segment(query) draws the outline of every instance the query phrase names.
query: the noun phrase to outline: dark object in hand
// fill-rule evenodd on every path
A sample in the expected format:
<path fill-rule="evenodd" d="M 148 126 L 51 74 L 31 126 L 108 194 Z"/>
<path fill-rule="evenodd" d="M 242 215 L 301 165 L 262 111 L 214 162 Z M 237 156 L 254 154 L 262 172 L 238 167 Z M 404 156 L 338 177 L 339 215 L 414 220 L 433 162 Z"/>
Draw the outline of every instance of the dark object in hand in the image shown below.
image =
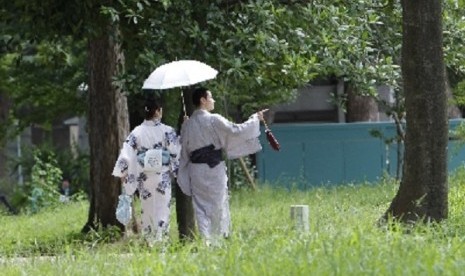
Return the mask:
<path fill-rule="evenodd" d="M 280 149 L 280 145 L 279 143 L 269 128 L 265 120 L 263 118 L 262 121 L 265 127 L 265 131 L 266 137 L 272 149 L 276 150 L 274 151 L 279 151 Z"/>
<path fill-rule="evenodd" d="M 270 129 L 267 128 L 265 131 L 266 137 L 272 149 L 279 151 L 280 149 L 280 145 L 276 138 L 274 136 Z"/>

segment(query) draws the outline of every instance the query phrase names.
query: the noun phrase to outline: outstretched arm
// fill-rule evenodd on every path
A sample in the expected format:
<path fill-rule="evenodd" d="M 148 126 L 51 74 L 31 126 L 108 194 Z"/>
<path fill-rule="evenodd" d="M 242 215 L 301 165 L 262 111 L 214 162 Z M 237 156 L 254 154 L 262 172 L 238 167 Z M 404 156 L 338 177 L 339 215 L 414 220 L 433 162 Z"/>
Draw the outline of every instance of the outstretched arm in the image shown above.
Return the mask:
<path fill-rule="evenodd" d="M 268 111 L 268 109 L 263 109 L 251 115 L 248 120 L 240 124 L 234 123 L 219 115 L 214 116 L 214 120 L 213 123 L 216 128 L 221 131 L 234 136 L 243 135 L 252 137 L 253 136 L 258 136 L 259 132 L 258 128 L 260 120 L 264 120 L 264 112 Z"/>

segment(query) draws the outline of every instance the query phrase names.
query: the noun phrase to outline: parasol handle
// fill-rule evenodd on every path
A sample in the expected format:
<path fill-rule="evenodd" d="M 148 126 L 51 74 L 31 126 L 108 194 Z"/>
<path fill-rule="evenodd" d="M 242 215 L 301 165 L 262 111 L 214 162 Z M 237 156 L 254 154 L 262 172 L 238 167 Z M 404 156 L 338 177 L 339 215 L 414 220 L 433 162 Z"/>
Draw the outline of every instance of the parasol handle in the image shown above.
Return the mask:
<path fill-rule="evenodd" d="M 267 124 L 265 119 L 263 118 L 262 117 L 262 121 L 264 125 L 266 130 L 269 130 L 269 128 Z"/>
<path fill-rule="evenodd" d="M 185 117 L 187 116 L 186 111 L 185 103 L 182 89 L 181 91 L 181 95 L 183 108 L 184 116 Z"/>

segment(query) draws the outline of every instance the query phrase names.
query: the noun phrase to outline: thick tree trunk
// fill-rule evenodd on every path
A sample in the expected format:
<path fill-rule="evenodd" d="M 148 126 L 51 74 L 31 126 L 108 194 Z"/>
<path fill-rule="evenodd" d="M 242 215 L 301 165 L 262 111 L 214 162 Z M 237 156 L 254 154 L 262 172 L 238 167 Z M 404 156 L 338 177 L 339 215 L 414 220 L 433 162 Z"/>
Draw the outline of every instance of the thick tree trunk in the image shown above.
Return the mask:
<path fill-rule="evenodd" d="M 403 0 L 402 4 L 403 8 L 403 33 L 402 68 L 407 118 L 404 171 L 398 192 L 385 215 L 406 222 L 414 222 L 420 220 L 428 220 L 439 221 L 448 217 L 447 155 L 448 131 L 445 71 L 442 46 L 442 13 L 440 0 Z"/>
<path fill-rule="evenodd" d="M 124 65 L 124 57 L 119 42 L 119 33 L 117 27 L 108 23 L 106 30 L 100 35 L 90 38 L 89 45 L 89 63 L 90 69 L 89 92 L 89 121 L 90 165 L 91 198 L 88 221 L 83 231 L 95 228 L 113 226 L 123 227 L 116 219 L 115 211 L 121 190 L 120 181 L 111 174 L 122 143 L 129 133 L 129 125 L 127 101 L 120 88 L 113 85 L 113 78 L 120 73 Z"/>
<path fill-rule="evenodd" d="M 184 194 L 181 190 L 177 182 L 174 187 L 174 192 L 176 203 L 176 211 L 178 227 L 179 238 L 181 241 L 190 240 L 194 239 L 195 233 L 195 226 L 194 213 L 192 203 L 192 198 Z"/>
<path fill-rule="evenodd" d="M 346 118 L 347 122 L 378 121 L 378 105 L 376 101 L 373 97 L 369 96 L 365 96 L 359 95 L 358 91 L 350 84 L 347 87 L 347 111 Z"/>
<path fill-rule="evenodd" d="M 1 130 L 0 139 L 0 180 L 1 180 L 8 175 L 7 170 L 7 157 L 5 153 L 5 149 L 6 141 L 8 140 L 6 134 L 7 134 L 7 130 L 8 122 L 7 123 L 9 108 L 9 102 L 7 97 L 6 94 L 1 91 L 0 92 L 0 132 Z"/>
<path fill-rule="evenodd" d="M 195 229 L 195 225 L 194 214 L 192 203 L 192 198 L 184 194 L 181 190 L 177 183 L 176 183 L 174 187 L 174 192 L 176 203 L 176 209 L 179 237 L 182 240 L 186 240 L 194 238 Z M 189 89 L 185 89 L 182 93 L 183 93 L 184 100 L 186 107 L 186 112 L 189 117 L 193 113 L 194 107 L 192 101 L 192 93 Z M 178 123 L 178 130 L 180 130 L 183 119 L 184 114 L 184 110 L 181 110 Z"/>

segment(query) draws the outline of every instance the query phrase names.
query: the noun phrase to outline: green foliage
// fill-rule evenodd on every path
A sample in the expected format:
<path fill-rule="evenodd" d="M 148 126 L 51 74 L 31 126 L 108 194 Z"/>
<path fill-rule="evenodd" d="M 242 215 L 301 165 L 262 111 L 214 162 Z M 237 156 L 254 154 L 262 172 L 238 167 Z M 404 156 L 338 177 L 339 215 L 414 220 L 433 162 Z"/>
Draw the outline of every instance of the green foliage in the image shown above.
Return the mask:
<path fill-rule="evenodd" d="M 444 57 L 450 84 L 453 90 L 454 99 L 455 104 L 461 107 L 465 106 L 465 80 L 464 82 L 465 74 L 465 54 L 462 49 L 462 46 L 465 42 L 465 23 L 463 19 L 465 16 L 464 7 L 461 1 L 448 0 L 450 1 L 444 1 L 444 19 L 443 23 Z"/>
<path fill-rule="evenodd" d="M 127 46 L 128 68 L 126 75 L 122 79 L 135 81 L 139 85 L 149 72 L 161 64 L 171 60 L 192 58 L 204 61 L 221 71 L 217 79 L 208 83 L 220 100 L 219 105 L 237 107 L 244 117 L 257 109 L 290 100 L 295 96 L 296 89 L 306 84 L 316 77 L 336 76 L 350 82 L 364 95 L 374 95 L 373 85 L 384 83 L 397 89 L 400 76 L 399 60 L 401 39 L 400 18 L 400 6 L 394 0 L 391 5 L 384 7 L 377 1 L 368 1 L 345 3 L 323 1 L 314 1 L 310 4 L 288 3 L 284 4 L 278 1 L 253 1 L 228 5 L 221 2 L 191 6 L 184 1 L 170 1 L 170 5 L 162 7 L 144 7 L 136 32 L 130 24 L 124 24 L 124 37 L 128 38 Z M 130 17 L 136 8 L 126 6 L 117 12 L 121 15 L 126 14 Z M 147 51 L 140 51 L 140 43 L 145 43 Z M 127 91 L 137 88 L 126 82 Z M 138 45 L 137 51 L 131 50 Z M 148 72 L 141 76 L 139 72 Z"/>
<path fill-rule="evenodd" d="M 465 15 L 464 7 L 458 4 L 458 2 L 454 0 L 444 1 L 443 29 L 444 29 L 443 35 L 444 45 L 445 62 L 451 73 L 463 77 L 465 73 L 465 54 L 462 49 L 461 45 L 465 44 L 465 23 L 463 19 Z"/>
<path fill-rule="evenodd" d="M 61 198 L 59 191 L 63 177 L 69 178 L 70 182 L 71 196 L 65 200 L 81 200 L 86 198 L 89 182 L 89 156 L 81 152 L 76 156 L 72 156 L 71 151 L 60 151 L 46 144 L 40 147 L 26 148 L 24 155 L 21 159 L 16 161 L 15 167 L 21 166 L 23 171 L 25 181 L 24 185 L 17 186 L 13 191 L 11 202 L 17 209 L 22 209 L 26 212 L 30 212 L 34 213 L 39 211 L 43 208 L 62 206 L 62 201 L 66 198 Z"/>
<path fill-rule="evenodd" d="M 34 213 L 39 211 L 41 208 L 55 206 L 59 203 L 59 193 L 57 189 L 57 183 L 61 183 L 62 176 L 62 172 L 58 165 L 54 154 L 40 152 L 37 149 L 34 153 L 34 161 L 35 163 L 32 168 L 31 177 L 31 181 L 25 184 L 29 191 L 28 195 L 28 210 Z"/>
<path fill-rule="evenodd" d="M 70 180 L 71 190 L 73 197 L 82 196 L 88 195 L 90 193 L 89 189 L 90 183 L 90 157 L 88 153 L 75 147 L 75 153 L 70 150 L 60 150 L 54 149 L 53 151 L 56 155 L 57 162 L 59 166 L 63 173 L 63 176 Z"/>
<path fill-rule="evenodd" d="M 372 137 L 378 138 L 383 141 L 386 145 L 389 145 L 398 140 L 397 137 L 387 137 L 378 129 L 371 129 L 370 128 L 369 133 Z"/>
<path fill-rule="evenodd" d="M 69 60 L 76 60 L 70 68 L 78 75 L 66 74 L 56 79 L 71 80 L 65 91 L 75 91 L 77 86 L 84 81 L 85 68 L 82 58 L 85 52 L 83 34 L 91 35 L 102 20 L 111 20 L 121 28 L 123 49 L 125 54 L 125 71 L 114 78 L 114 83 L 130 94 L 142 93 L 140 88 L 143 81 L 156 67 L 166 62 L 178 59 L 196 59 L 206 62 L 221 71 L 216 80 L 207 82 L 218 97 L 218 110 L 227 107 L 237 109 L 243 117 L 260 108 L 287 101 L 293 98 L 296 90 L 316 77 L 331 77 L 342 78 L 353 85 L 360 94 L 375 96 L 373 86 L 379 84 L 390 84 L 398 94 L 400 89 L 401 8 L 398 1 L 383 2 L 375 0 L 349 2 L 319 0 L 308 3 L 275 1 L 224 1 L 193 3 L 181 0 L 149 1 L 129 1 L 121 0 L 112 4 L 100 1 L 47 2 L 39 4 L 27 4 L 23 1 L 15 1 L 4 6 L 0 13 L 8 19 L 5 24 L 7 35 L 2 36 L 2 49 L 14 49 L 19 44 L 11 42 L 15 32 L 21 34 L 20 39 L 34 37 L 35 45 L 47 45 L 52 51 L 39 50 L 42 56 L 54 57 L 58 53 L 66 53 Z M 55 63 L 48 57 L 46 63 L 38 62 L 36 57 L 29 55 L 24 60 L 30 60 L 45 70 L 29 69 L 25 74 L 37 80 L 34 89 L 25 82 L 21 90 L 17 92 L 18 81 L 6 92 L 15 94 L 20 108 L 28 100 L 41 107 L 43 119 L 55 117 L 71 106 L 63 103 L 63 99 L 71 99 L 75 106 L 84 107 L 85 99 L 77 99 L 70 93 L 54 92 L 60 90 L 48 83 L 55 83 L 50 75 L 41 76 L 38 72 L 50 71 L 55 75 L 57 68 L 43 65 Z M 460 2 L 453 0 L 444 1 L 444 49 L 447 66 L 454 78 L 462 79 L 465 71 L 463 53 L 463 10 Z M 177 107 L 168 110 L 165 114 L 169 121 L 175 121 L 179 111 Z M 167 93 L 170 102 L 179 100 L 177 93 Z M 25 117 L 23 126 L 31 122 L 32 117 L 17 116 Z M 9 67 L 0 75 L 11 76 Z M 32 25 L 37 35 L 31 36 Z M 16 79 L 25 80 L 24 76 L 17 75 Z M 44 87 L 43 92 L 37 91 L 38 87 Z M 41 38 L 50 38 L 43 43 Z M 57 95 L 48 98 L 42 95 Z"/>
<path fill-rule="evenodd" d="M 228 182 L 230 186 L 230 189 L 236 190 L 237 189 L 249 189 L 252 185 L 249 181 L 243 167 L 241 165 L 239 159 L 228 160 Z M 252 159 L 248 156 L 243 158 L 242 157 L 247 170 L 253 179 L 257 171 L 256 166 L 252 163 Z"/>
<path fill-rule="evenodd" d="M 150 24 L 147 30 L 139 29 L 137 41 L 143 40 L 147 46 L 147 51 L 131 51 L 131 43 L 127 43 L 128 51 L 128 74 L 135 76 L 139 73 L 138 77 L 133 78 L 140 84 L 150 71 L 159 65 L 168 61 L 178 59 L 196 59 L 201 60 L 219 69 L 220 73 L 216 81 L 208 82 L 218 96 L 223 99 L 220 104 L 229 103 L 234 106 L 242 105 L 245 115 L 260 106 L 267 106 L 274 102 L 280 102 L 288 98 L 291 91 L 309 79 L 307 57 L 298 55 L 299 45 L 295 44 L 286 46 L 285 39 L 277 37 L 278 33 L 286 34 L 289 39 L 293 37 L 284 26 L 279 29 L 275 17 L 279 16 L 283 21 L 292 15 L 284 10 L 270 11 L 273 7 L 269 4 L 261 2 L 247 5 L 234 6 L 226 9 L 214 4 L 190 6 L 183 1 L 172 1 L 166 12 L 162 9 L 155 10 L 147 20 Z M 256 32 L 266 32 L 271 38 L 265 37 L 269 42 L 254 39 Z M 282 76 L 281 71 L 283 67 L 289 72 Z M 131 41 L 134 35 L 128 34 Z M 141 76 L 139 72 L 148 72 Z M 133 53 L 139 54 L 134 57 Z"/>
<path fill-rule="evenodd" d="M 21 53 L 0 56 L 0 76 L 4 76 L 5 81 L 0 83 L 0 91 L 6 94 L 12 103 L 9 118 L 10 122 L 17 122 L 16 128 L 17 132 L 32 124 L 37 124 L 48 127 L 57 120 L 63 119 L 84 114 L 86 106 L 86 98 L 78 88 L 84 81 L 87 73 L 83 68 L 85 56 L 82 51 L 84 43 L 74 41 L 70 36 L 58 42 L 43 42 L 39 44 L 31 44 L 25 43 L 22 47 Z M 9 133 L 4 131 L 0 138 L 4 138 Z M 10 136 L 17 133 L 10 128 Z"/>
<path fill-rule="evenodd" d="M 386 10 L 379 6 L 379 1 L 362 1 L 354 2 L 350 5 L 329 4 L 325 1 L 320 1 L 311 8 L 312 13 L 313 25 L 318 26 L 320 31 L 314 38 L 314 49 L 318 54 L 320 76 L 335 75 L 351 82 L 363 95 L 373 95 L 373 86 L 378 84 L 385 83 L 397 88 L 400 75 L 399 58 L 401 40 L 400 25 L 401 19 L 399 6 L 391 10 Z"/>
<path fill-rule="evenodd" d="M 457 141 L 456 145 L 450 149 L 453 152 L 451 153 L 455 153 L 457 152 L 464 146 L 465 142 L 465 122 L 462 121 L 455 129 L 449 131 L 449 135 L 450 139 L 455 140 Z"/>
<path fill-rule="evenodd" d="M 465 80 L 464 80 L 460 82 L 459 82 L 453 91 L 455 101 L 457 104 L 458 105 L 462 107 L 465 106 Z"/>

